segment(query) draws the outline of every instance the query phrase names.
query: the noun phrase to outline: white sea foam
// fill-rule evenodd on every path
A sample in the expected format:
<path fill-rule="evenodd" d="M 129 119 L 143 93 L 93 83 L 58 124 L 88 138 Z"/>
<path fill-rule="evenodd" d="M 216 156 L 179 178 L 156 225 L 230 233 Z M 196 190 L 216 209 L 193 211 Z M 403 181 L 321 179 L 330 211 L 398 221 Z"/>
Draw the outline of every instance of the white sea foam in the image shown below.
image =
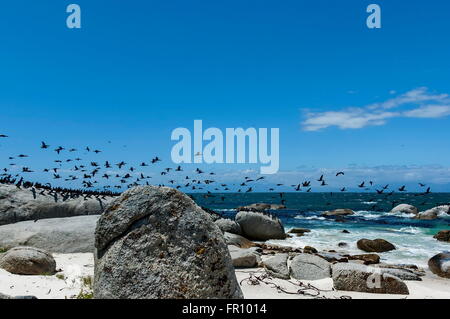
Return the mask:
<path fill-rule="evenodd" d="M 305 233 L 305 236 L 289 238 L 287 240 L 273 241 L 269 242 L 281 245 L 301 248 L 308 245 L 314 247 L 319 250 L 335 250 L 339 253 L 348 254 L 360 254 L 365 252 L 358 249 L 356 244 L 358 240 L 363 238 L 372 239 L 382 238 L 390 242 L 395 245 L 397 249 L 393 251 L 380 254 L 382 261 L 395 264 L 413 264 L 426 268 L 428 260 L 438 252 L 449 250 L 450 248 L 449 244 L 437 241 L 426 230 L 419 227 L 385 228 L 378 227 L 368 228 L 348 228 L 349 234 L 341 233 L 345 226 L 339 229 L 312 229 L 310 233 Z M 341 242 L 345 242 L 349 246 L 343 247 L 337 246 Z"/>

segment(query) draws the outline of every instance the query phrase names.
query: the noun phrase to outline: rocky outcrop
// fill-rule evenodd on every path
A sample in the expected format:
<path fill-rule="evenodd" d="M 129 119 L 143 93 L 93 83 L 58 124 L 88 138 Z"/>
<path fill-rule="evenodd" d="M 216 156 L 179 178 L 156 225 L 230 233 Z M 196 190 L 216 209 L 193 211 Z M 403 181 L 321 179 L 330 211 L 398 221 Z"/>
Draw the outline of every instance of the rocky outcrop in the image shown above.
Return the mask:
<path fill-rule="evenodd" d="M 425 220 L 433 220 L 439 218 L 440 215 L 443 214 L 449 214 L 450 212 L 450 206 L 446 205 L 442 206 L 438 206 L 420 213 L 415 217 L 416 219 Z"/>
<path fill-rule="evenodd" d="M 286 209 L 286 206 L 277 204 L 257 203 L 249 205 L 237 207 L 236 210 L 239 211 L 258 211 L 275 210 L 279 210 Z"/>
<path fill-rule="evenodd" d="M 450 242 L 450 230 L 444 230 L 439 232 L 433 237 L 439 241 L 448 242 Z"/>
<path fill-rule="evenodd" d="M 416 207 L 408 204 L 400 204 L 392 209 L 391 212 L 392 213 L 401 213 L 412 214 L 417 215 L 419 211 L 418 210 Z"/>
<path fill-rule="evenodd" d="M 56 202 L 54 196 L 50 195 L 41 195 L 39 191 L 36 192 L 36 199 L 34 199 L 33 194 L 30 189 L 20 189 L 13 185 L 0 185 L 0 225 L 15 223 L 23 221 L 43 219 L 69 217 L 85 215 L 97 215 L 101 214 L 104 208 L 112 199 L 111 197 L 97 199 L 97 198 L 86 199 L 81 197 L 71 199 L 69 198 L 65 199 L 60 195 L 56 195 Z"/>
<path fill-rule="evenodd" d="M 0 268 L 1 268 L 11 273 L 21 275 L 53 275 L 56 270 L 56 263 L 52 255 L 44 250 L 31 247 L 16 247 L 9 250 L 0 258 Z"/>
<path fill-rule="evenodd" d="M 378 239 L 372 240 L 366 239 L 362 239 L 357 242 L 357 247 L 361 250 L 365 251 L 366 252 L 374 252 L 379 253 L 391 251 L 397 249 L 394 245 L 383 239 Z"/>
<path fill-rule="evenodd" d="M 337 290 L 384 294 L 395 294 L 408 295 L 409 291 L 405 283 L 399 278 L 387 273 L 384 273 L 379 269 L 367 266 L 351 263 L 337 263 L 332 266 L 332 275 L 334 287 Z"/>
<path fill-rule="evenodd" d="M 242 235 L 242 230 L 240 225 L 236 222 L 232 220 L 223 218 L 216 221 L 215 220 L 215 224 L 225 233 L 226 232 L 233 234 L 240 235 Z"/>
<path fill-rule="evenodd" d="M 12 224 L 0 226 L 0 247 L 9 249 L 18 246 L 30 246 L 46 250 L 55 253 L 93 253 L 95 249 L 94 244 L 94 237 L 95 229 L 99 216 L 80 216 L 76 217 L 47 219 L 34 221 L 28 221 Z"/>
<path fill-rule="evenodd" d="M 322 212 L 322 216 L 328 217 L 339 216 L 346 216 L 353 215 L 355 214 L 353 210 L 349 209 L 336 209 L 338 210 L 327 211 L 323 213 Z"/>
<path fill-rule="evenodd" d="M 96 230 L 95 239 L 96 247 L 95 262 L 94 297 L 98 299 L 178 299 L 243 298 L 234 270 L 229 252 L 224 240 L 222 233 L 209 216 L 186 195 L 172 188 L 147 186 L 134 188 L 127 191 L 109 205 L 99 220 Z"/>
<path fill-rule="evenodd" d="M 273 277 L 287 280 L 290 279 L 290 274 L 289 269 L 287 263 L 289 255 L 284 253 L 285 254 L 277 254 L 273 257 L 269 258 L 262 263 L 267 272 Z"/>
<path fill-rule="evenodd" d="M 429 269 L 435 274 L 441 277 L 446 278 L 450 278 L 450 252 L 445 252 L 436 255 L 429 260 L 428 263 Z"/>
<path fill-rule="evenodd" d="M 331 277 L 331 272 L 330 263 L 324 259 L 320 257 L 314 255 L 308 254 L 298 254 L 292 261 L 290 265 L 290 275 L 294 278 L 300 280 L 317 280 Z"/>
<path fill-rule="evenodd" d="M 438 218 L 438 211 L 434 209 L 430 209 L 423 212 L 420 212 L 416 217 L 415 215 L 414 219 L 425 220 L 434 220 Z"/>
<path fill-rule="evenodd" d="M 240 212 L 236 215 L 235 220 L 241 227 L 244 238 L 245 237 L 252 240 L 259 240 L 263 241 L 273 239 L 285 239 L 286 237 L 284 227 L 280 220 L 276 217 L 269 215 L 257 212 L 247 212 L 243 211 L 245 212 Z"/>

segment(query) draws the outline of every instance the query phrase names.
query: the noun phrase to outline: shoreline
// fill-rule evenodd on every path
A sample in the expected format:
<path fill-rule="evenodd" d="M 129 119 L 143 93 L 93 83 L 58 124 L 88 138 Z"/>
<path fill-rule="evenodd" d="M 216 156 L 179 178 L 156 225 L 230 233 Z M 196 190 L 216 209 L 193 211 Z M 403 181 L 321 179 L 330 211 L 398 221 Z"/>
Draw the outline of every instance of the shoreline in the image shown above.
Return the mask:
<path fill-rule="evenodd" d="M 427 270 L 422 281 L 405 281 L 410 291 L 410 295 L 377 294 L 341 291 L 333 291 L 333 280 L 329 278 L 311 281 L 302 280 L 304 287 L 298 286 L 299 280 L 286 280 L 274 278 L 269 279 L 265 278 L 256 285 L 247 280 L 251 275 L 260 276 L 265 274 L 264 268 L 249 268 L 247 269 L 235 269 L 236 276 L 244 295 L 244 299 L 313 299 L 317 298 L 338 299 L 381 299 L 450 299 L 450 280 L 438 277 Z M 62 270 L 53 276 L 32 276 L 14 275 L 0 269 L 0 293 L 15 296 L 35 296 L 39 299 L 78 299 L 88 299 L 91 290 L 86 283 L 90 281 L 83 279 L 94 275 L 94 255 L 90 253 L 79 254 L 54 254 L 58 269 Z M 274 285 L 279 286 L 289 293 L 281 292 Z M 296 293 L 299 289 L 303 289 L 304 295 Z M 311 285 L 312 289 L 305 289 L 306 285 Z M 321 289 L 319 291 L 313 288 Z"/>

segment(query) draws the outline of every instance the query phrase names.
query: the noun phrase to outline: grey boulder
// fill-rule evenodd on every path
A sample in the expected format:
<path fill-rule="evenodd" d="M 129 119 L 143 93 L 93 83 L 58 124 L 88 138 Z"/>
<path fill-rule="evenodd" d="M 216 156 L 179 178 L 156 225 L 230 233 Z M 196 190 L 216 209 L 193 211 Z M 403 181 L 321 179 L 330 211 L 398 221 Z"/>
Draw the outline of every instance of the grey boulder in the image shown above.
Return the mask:
<path fill-rule="evenodd" d="M 336 290 L 361 292 L 368 293 L 391 294 L 409 295 L 409 290 L 405 283 L 397 277 L 387 273 L 383 273 L 381 269 L 376 269 L 376 268 L 353 263 L 337 263 L 332 266 L 332 275 L 334 287 Z"/>
<path fill-rule="evenodd" d="M 35 222 L 31 221 L 27 221 L 6 225 L 0 226 L 0 247 L 7 248 L 11 248 L 17 246 L 30 246 L 46 250 L 55 253 L 93 253 L 95 249 L 94 244 L 94 237 L 95 229 L 99 216 L 77 216 L 79 217 L 59 218 L 39 220 Z"/>
<path fill-rule="evenodd" d="M 450 242 L 450 230 L 444 230 L 439 232 L 433 237 L 439 241 L 448 242 Z"/>
<path fill-rule="evenodd" d="M 230 255 L 221 232 L 210 217 L 186 195 L 174 189 L 165 187 L 141 186 L 126 191 L 109 205 L 101 217 L 96 228 L 95 241 L 97 250 L 95 256 L 94 297 L 98 299 L 209 299 L 244 298 L 236 278 Z"/>
<path fill-rule="evenodd" d="M 0 259 L 0 268 L 1 268 L 11 273 L 21 275 L 51 275 L 55 273 L 56 269 L 56 263 L 52 255 L 44 250 L 31 247 L 15 247 L 6 252 Z"/>
<path fill-rule="evenodd" d="M 248 212 L 244 211 L 237 214 L 235 218 L 236 222 L 240 225 L 244 236 L 249 239 L 255 240 L 259 240 L 263 241 L 273 239 L 285 239 L 286 237 L 284 227 L 280 220 L 277 217 L 257 212 Z"/>
<path fill-rule="evenodd" d="M 63 201 L 62 196 L 57 197 L 57 203 L 52 195 L 43 196 L 37 191 L 35 200 L 32 193 L 29 189 L 20 189 L 13 185 L 0 185 L 0 225 L 15 223 L 22 221 L 44 219 L 69 217 L 85 215 L 97 215 L 101 214 L 104 208 L 112 199 L 110 196 L 104 199 L 98 199 L 94 198 L 85 200 L 83 196 Z"/>
<path fill-rule="evenodd" d="M 262 263 L 267 272 L 272 276 L 276 278 L 285 279 L 290 279 L 290 274 L 289 269 L 287 264 L 288 258 L 288 254 L 284 253 L 282 254 L 277 254 L 273 257 L 269 258 Z"/>
<path fill-rule="evenodd" d="M 242 230 L 240 225 L 235 221 L 228 219 L 227 219 L 222 218 L 216 221 L 215 220 L 215 224 L 225 233 L 226 232 L 233 234 L 240 235 L 242 235 Z"/>
<path fill-rule="evenodd" d="M 331 270 L 330 263 L 324 259 L 315 255 L 309 254 L 298 254 L 292 261 L 290 265 L 290 275 L 294 278 L 300 280 L 317 280 L 331 277 Z"/>
<path fill-rule="evenodd" d="M 232 246 L 228 246 L 230 253 L 233 265 L 236 268 L 253 268 L 257 267 L 259 262 L 260 262 L 260 258 L 255 248 L 250 248 L 244 249 L 236 247 L 237 246 Z"/>

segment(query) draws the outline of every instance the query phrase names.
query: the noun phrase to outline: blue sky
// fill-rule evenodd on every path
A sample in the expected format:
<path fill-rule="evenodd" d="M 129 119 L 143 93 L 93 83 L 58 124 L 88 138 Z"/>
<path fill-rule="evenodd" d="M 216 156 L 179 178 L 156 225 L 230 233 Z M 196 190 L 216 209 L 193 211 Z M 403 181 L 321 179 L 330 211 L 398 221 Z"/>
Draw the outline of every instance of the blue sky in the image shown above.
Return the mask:
<path fill-rule="evenodd" d="M 412 182 L 411 176 L 424 179 L 444 191 L 450 184 L 450 133 L 449 129 L 450 55 L 450 3 L 446 1 L 361 0 L 335 1 L 151 1 L 86 1 L 19 0 L 2 3 L 0 10 L 0 85 L 1 133 L 9 135 L 10 139 L 0 141 L 0 166 L 9 165 L 7 157 L 21 153 L 32 154 L 27 165 L 41 166 L 54 158 L 38 150 L 41 139 L 52 145 L 82 148 L 87 145 L 103 150 L 98 160 L 141 162 L 157 155 L 170 162 L 171 131 L 178 127 L 192 128 L 194 119 L 202 119 L 205 127 L 255 127 L 280 128 L 280 178 L 296 180 L 311 171 L 318 172 L 329 169 L 368 170 L 373 178 L 384 174 L 399 183 Z M 65 26 L 66 5 L 76 3 L 82 7 L 82 30 L 70 30 Z M 382 8 L 382 30 L 369 30 L 366 26 L 366 6 L 377 2 Z M 213 167 L 232 175 L 255 166 L 226 165 Z M 352 183 L 364 176 L 357 175 Z"/>

